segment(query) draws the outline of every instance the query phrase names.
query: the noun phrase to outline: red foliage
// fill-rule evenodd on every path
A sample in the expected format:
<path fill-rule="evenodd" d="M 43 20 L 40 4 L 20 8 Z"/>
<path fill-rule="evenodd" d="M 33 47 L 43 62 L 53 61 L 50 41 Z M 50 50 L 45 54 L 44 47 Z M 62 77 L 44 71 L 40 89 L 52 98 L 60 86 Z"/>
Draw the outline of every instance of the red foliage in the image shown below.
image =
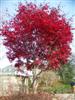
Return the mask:
<path fill-rule="evenodd" d="M 7 25 L 3 26 L 2 33 L 2 34 L 5 38 L 4 39 L 4 44 L 8 49 L 7 56 L 11 62 L 17 58 L 19 63 L 15 65 L 21 64 L 20 65 L 24 63 L 25 62 L 20 59 L 22 58 L 27 60 L 26 64 L 28 65 L 28 68 L 32 68 L 30 67 L 34 65 L 39 65 L 39 66 L 43 64 L 44 65 L 43 68 L 45 68 L 46 64 L 44 64 L 44 61 L 47 61 L 48 69 L 52 69 L 51 68 L 55 69 L 60 67 L 61 65 L 66 63 L 71 53 L 71 50 L 69 44 L 71 43 L 72 39 L 71 25 L 70 25 L 68 20 L 59 13 L 60 11 L 59 9 L 53 8 L 49 9 L 49 8 L 47 5 L 39 7 L 37 5 L 30 3 L 25 5 L 21 4 L 19 5 L 18 10 L 16 15 Z M 32 63 L 31 61 L 32 59 Z M 39 60 L 36 60 L 37 59 Z"/>

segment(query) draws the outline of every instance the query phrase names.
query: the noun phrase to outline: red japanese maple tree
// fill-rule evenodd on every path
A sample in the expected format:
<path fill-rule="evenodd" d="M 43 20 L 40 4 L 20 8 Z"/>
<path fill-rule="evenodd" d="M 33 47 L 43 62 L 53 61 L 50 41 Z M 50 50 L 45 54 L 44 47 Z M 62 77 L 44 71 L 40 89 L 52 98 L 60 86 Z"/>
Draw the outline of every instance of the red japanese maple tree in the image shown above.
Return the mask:
<path fill-rule="evenodd" d="M 17 13 L 13 19 L 9 21 L 9 23 L 3 26 L 2 31 L 2 35 L 4 38 L 4 44 L 7 48 L 8 50 L 7 55 L 8 59 L 12 62 L 13 61 L 17 58 L 17 63 L 14 65 L 17 66 L 17 67 L 23 65 L 21 64 L 26 64 L 26 65 L 28 69 L 33 68 L 35 66 L 41 69 L 56 69 L 60 67 L 63 64 L 67 63 L 68 59 L 71 54 L 70 44 L 72 41 L 72 37 L 71 26 L 68 20 L 64 16 L 60 14 L 60 10 L 55 8 L 50 8 L 46 5 L 38 6 L 35 4 L 30 3 L 25 5 L 21 4 L 20 4 L 18 8 Z M 24 60 L 25 58 L 26 62 Z"/>

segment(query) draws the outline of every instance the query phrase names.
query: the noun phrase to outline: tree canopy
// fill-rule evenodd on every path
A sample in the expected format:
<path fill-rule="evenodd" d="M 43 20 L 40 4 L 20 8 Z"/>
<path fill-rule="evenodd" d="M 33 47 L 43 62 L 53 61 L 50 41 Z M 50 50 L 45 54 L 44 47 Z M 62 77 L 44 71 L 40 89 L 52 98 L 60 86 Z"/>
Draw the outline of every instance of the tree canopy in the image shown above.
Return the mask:
<path fill-rule="evenodd" d="M 6 25 L 3 25 L 1 34 L 4 38 L 3 42 L 7 49 L 8 49 L 7 54 L 8 59 L 12 62 L 13 61 L 16 59 L 17 59 L 17 61 L 15 65 L 17 67 L 23 65 L 21 64 L 26 64 L 27 68 L 29 69 L 34 67 L 35 64 L 37 68 L 51 69 L 56 69 L 60 67 L 63 64 L 67 63 L 68 59 L 71 54 L 71 51 L 70 44 L 72 41 L 72 37 L 71 26 L 69 22 L 70 21 L 66 19 L 66 17 L 61 14 L 60 13 L 60 9 L 54 8 L 49 8 L 49 6 L 48 5 L 44 5 L 38 6 L 36 4 L 30 3 L 26 3 L 28 4 L 19 4 L 17 12 L 13 19 L 9 21 Z M 25 61 L 26 59 L 26 63 Z"/>

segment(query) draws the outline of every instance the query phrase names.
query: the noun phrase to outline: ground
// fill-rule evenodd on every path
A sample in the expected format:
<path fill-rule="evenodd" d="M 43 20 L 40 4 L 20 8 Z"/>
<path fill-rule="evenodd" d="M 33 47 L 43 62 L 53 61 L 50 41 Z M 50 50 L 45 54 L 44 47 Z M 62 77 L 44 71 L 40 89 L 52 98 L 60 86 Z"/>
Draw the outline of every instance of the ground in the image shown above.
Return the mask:
<path fill-rule="evenodd" d="M 0 97 L 0 100 L 75 100 L 75 94 L 55 94 L 43 93 L 40 93 L 36 94 L 28 94 L 30 95 L 24 94 L 22 95 L 18 94 L 20 95 L 8 96 Z"/>

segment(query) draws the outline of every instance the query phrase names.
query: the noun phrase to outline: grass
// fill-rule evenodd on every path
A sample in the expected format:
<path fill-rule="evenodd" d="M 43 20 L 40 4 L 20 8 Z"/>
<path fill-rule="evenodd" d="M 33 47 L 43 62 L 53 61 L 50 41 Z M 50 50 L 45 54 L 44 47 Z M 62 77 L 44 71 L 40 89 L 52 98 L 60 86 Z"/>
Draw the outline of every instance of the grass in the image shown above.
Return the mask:
<path fill-rule="evenodd" d="M 42 91 L 50 93 L 72 93 L 72 88 L 69 84 L 65 84 L 59 83 L 57 84 L 56 82 L 56 84 L 52 86 L 42 87 L 39 89 Z"/>

